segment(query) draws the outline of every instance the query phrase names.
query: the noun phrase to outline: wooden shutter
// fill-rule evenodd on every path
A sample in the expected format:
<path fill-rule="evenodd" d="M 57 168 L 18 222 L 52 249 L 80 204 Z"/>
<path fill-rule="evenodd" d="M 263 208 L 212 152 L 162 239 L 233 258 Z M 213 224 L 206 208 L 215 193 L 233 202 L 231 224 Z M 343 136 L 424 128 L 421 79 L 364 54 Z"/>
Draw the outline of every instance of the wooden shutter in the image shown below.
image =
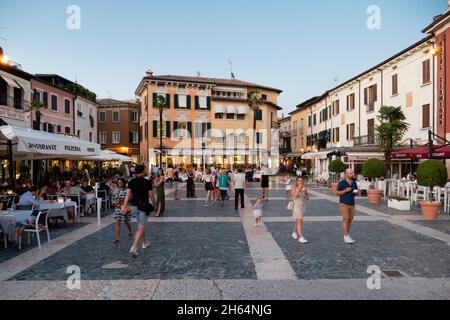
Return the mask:
<path fill-rule="evenodd" d="M 368 106 L 366 105 L 368 105 L 368 94 L 369 88 L 365 88 L 364 91 L 364 105 Z"/>
<path fill-rule="evenodd" d="M 374 97 L 373 102 L 374 102 L 378 101 L 378 97 L 377 86 L 376 84 L 374 85 L 373 86 L 373 99 Z"/>
<path fill-rule="evenodd" d="M 186 104 L 186 108 L 190 110 L 191 108 L 191 96 L 189 95 L 186 96 L 186 102 L 187 100 Z"/>
<path fill-rule="evenodd" d="M 422 128 L 426 128 L 430 127 L 430 106 L 428 103 L 427 105 L 423 105 L 422 110 Z"/>
<path fill-rule="evenodd" d="M 423 84 L 429 83 L 430 81 L 430 60 L 427 60 L 423 62 Z"/>
<path fill-rule="evenodd" d="M 48 94 L 47 92 L 43 92 L 43 102 L 44 106 L 48 106 Z"/>
<path fill-rule="evenodd" d="M 133 133 L 131 132 L 129 132 L 129 143 L 132 144 L 133 142 Z"/>
<path fill-rule="evenodd" d="M 170 138 L 171 133 L 170 128 L 170 121 L 166 121 L 166 138 Z"/>
<path fill-rule="evenodd" d="M 180 95 L 176 94 L 174 96 L 174 108 L 177 109 L 179 108 L 179 96 Z"/>
<path fill-rule="evenodd" d="M 208 138 L 211 137 L 211 123 L 207 123 L 207 136 Z"/>
<path fill-rule="evenodd" d="M 398 93 L 398 76 L 397 74 L 392 76 L 392 95 L 397 95 Z"/>
<path fill-rule="evenodd" d="M 154 120 L 153 123 L 153 137 L 156 138 L 158 137 L 158 121 Z"/>
<path fill-rule="evenodd" d="M 178 138 L 179 136 L 177 129 L 178 131 L 178 123 L 179 122 L 175 121 L 174 120 L 173 125 L 174 138 Z"/>
<path fill-rule="evenodd" d="M 255 117 L 256 115 L 256 120 L 258 121 L 262 121 L 262 110 L 259 110 L 257 111 Z"/>
<path fill-rule="evenodd" d="M 198 110 L 200 107 L 199 100 L 199 96 L 196 95 L 195 98 L 195 110 Z"/>
<path fill-rule="evenodd" d="M 153 108 L 156 108 L 156 103 L 158 94 L 157 93 L 153 93 L 152 98 L 153 101 L 152 102 Z"/>
<path fill-rule="evenodd" d="M 170 109 L 171 103 L 171 98 L 170 94 L 166 94 L 166 108 L 169 109 Z"/>
<path fill-rule="evenodd" d="M 211 97 L 207 97 L 207 110 L 209 110 L 210 112 L 211 108 Z"/>
<path fill-rule="evenodd" d="M 187 130 L 189 133 L 191 138 L 192 136 L 192 122 L 187 122 Z"/>

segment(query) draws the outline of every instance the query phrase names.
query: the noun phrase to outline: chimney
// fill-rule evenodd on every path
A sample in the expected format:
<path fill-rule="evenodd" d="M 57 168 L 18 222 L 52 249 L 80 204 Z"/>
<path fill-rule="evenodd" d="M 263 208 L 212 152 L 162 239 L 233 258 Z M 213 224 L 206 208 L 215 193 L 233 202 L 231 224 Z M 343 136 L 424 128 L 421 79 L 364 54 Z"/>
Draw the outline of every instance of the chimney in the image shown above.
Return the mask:
<path fill-rule="evenodd" d="M 153 71 L 150 69 L 146 71 L 147 76 L 152 77 L 153 77 Z"/>

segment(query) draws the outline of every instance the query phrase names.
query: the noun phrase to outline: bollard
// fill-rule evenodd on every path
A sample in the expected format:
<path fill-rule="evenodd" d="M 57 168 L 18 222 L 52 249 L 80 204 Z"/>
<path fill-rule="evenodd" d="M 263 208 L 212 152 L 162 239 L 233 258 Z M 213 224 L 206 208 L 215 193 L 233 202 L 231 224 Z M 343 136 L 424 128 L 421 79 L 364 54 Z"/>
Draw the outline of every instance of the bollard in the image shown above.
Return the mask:
<path fill-rule="evenodd" d="M 99 227 L 101 224 L 101 212 L 102 200 L 101 198 L 97 198 L 97 223 Z"/>

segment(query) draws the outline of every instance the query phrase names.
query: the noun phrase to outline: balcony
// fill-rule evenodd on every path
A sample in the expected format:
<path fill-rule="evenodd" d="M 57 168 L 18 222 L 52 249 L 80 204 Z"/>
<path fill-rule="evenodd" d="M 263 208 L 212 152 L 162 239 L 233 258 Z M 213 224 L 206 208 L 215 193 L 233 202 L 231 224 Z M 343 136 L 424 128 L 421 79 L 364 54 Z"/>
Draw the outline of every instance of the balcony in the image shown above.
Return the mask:
<path fill-rule="evenodd" d="M 377 144 L 377 140 L 375 136 L 373 135 L 368 135 L 366 136 L 355 137 L 353 138 L 354 144 L 354 146 L 368 145 L 372 145 Z"/>
<path fill-rule="evenodd" d="M 298 133 L 300 134 L 304 134 L 304 130 L 305 131 L 303 127 L 302 127 L 298 129 Z"/>
<path fill-rule="evenodd" d="M 287 138 L 291 137 L 291 132 L 287 131 L 282 131 L 284 132 L 280 132 L 280 137 L 283 138 Z"/>
<path fill-rule="evenodd" d="M 0 105 L 5 106 L 6 106 L 20 110 L 26 110 L 24 109 L 28 106 L 29 102 L 24 100 L 21 98 L 14 97 L 7 95 L 0 95 Z"/>

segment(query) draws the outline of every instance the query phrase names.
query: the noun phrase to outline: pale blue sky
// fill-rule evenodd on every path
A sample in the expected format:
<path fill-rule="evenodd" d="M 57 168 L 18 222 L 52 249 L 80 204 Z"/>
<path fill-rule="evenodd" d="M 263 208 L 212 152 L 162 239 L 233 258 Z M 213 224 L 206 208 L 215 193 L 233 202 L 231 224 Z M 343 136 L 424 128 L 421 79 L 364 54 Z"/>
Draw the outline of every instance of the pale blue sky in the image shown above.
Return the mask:
<path fill-rule="evenodd" d="M 133 98 L 136 87 L 148 68 L 152 68 L 156 74 L 173 74 L 194 76 L 198 70 L 203 76 L 229 78 L 228 60 L 232 60 L 237 78 L 283 89 L 279 102 L 286 112 L 294 110 L 295 105 L 334 86 L 335 77 L 342 82 L 382 61 L 424 37 L 421 30 L 431 22 L 433 17 L 447 10 L 447 0 L 233 0 L 173 0 L 169 1 L 65 0 L 0 0 L 0 44 L 8 55 L 21 64 L 24 70 L 33 73 L 55 73 L 80 83 L 95 91 L 100 98 L 111 96 L 117 99 Z M 382 27 L 380 31 L 371 31 L 366 27 L 367 9 L 371 4 L 381 7 Z M 81 30 L 66 29 L 67 7 L 74 4 L 81 8 Z"/>

